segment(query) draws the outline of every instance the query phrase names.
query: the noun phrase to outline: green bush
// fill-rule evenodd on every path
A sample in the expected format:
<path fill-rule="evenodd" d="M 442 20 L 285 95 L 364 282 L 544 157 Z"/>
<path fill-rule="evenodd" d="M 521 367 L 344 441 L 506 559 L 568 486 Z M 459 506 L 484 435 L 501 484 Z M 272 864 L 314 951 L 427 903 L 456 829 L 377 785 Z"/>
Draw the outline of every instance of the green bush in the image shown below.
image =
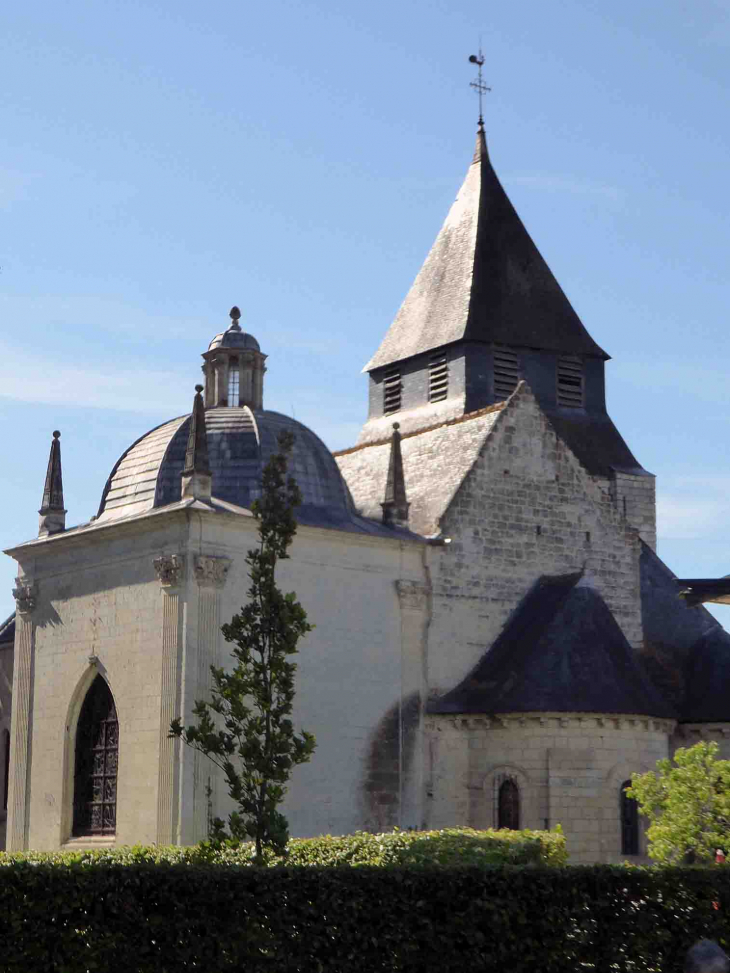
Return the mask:
<path fill-rule="evenodd" d="M 288 842 L 286 859 L 269 852 L 264 856 L 268 866 L 343 866 L 458 865 L 536 864 L 563 865 L 568 861 L 564 835 L 559 827 L 552 831 L 501 831 L 458 828 L 422 832 L 400 831 L 378 834 L 359 832 L 350 835 L 292 839 Z M 185 847 L 138 846 L 76 852 L 0 854 L 0 867 L 10 861 L 69 864 L 74 862 L 88 864 L 118 863 L 123 864 L 142 863 L 251 865 L 254 857 L 253 843 L 235 847 L 216 847 L 212 845 Z"/>
<path fill-rule="evenodd" d="M 244 970 L 248 973 L 336 973 L 388 971 L 407 973 L 505 972 L 566 973 L 578 970 L 618 973 L 651 970 L 663 973 L 681 969 L 683 953 L 697 938 L 710 937 L 729 945 L 730 867 L 645 869 L 610 866 L 418 866 L 338 868 L 308 867 L 241 868 L 226 864 L 171 863 L 171 853 L 145 849 L 118 853 L 115 862 L 108 858 L 5 856 L 0 864 L 0 968 L 8 973 L 107 971 L 138 973 Z"/>

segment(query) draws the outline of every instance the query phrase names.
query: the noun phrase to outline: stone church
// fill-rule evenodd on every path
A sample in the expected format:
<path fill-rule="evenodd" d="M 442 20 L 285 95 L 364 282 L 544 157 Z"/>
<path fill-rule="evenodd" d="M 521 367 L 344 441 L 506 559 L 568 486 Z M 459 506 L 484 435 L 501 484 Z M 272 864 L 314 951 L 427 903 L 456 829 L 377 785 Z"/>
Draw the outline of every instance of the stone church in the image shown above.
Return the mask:
<path fill-rule="evenodd" d="M 295 723 L 317 734 L 314 759 L 293 773 L 285 808 L 294 835 L 449 826 L 548 828 L 561 823 L 574 861 L 636 860 L 647 850 L 635 807 L 622 791 L 631 774 L 701 737 L 717 738 L 730 755 L 730 637 L 706 611 L 681 600 L 675 577 L 655 554 L 655 479 L 639 463 L 606 413 L 604 387 L 605 351 L 591 338 L 531 239 L 494 173 L 480 122 L 473 159 L 453 206 L 398 314 L 368 363 L 369 413 L 356 445 L 332 455 L 313 431 L 264 405 L 267 356 L 232 309 L 230 327 L 215 336 L 202 355 L 204 383 L 196 392 L 192 412 L 166 422 L 124 449 L 102 490 L 98 512 L 87 523 L 66 527 L 59 433 L 54 433 L 36 537 L 5 552 L 17 560 L 16 612 L 0 629 L 0 757 L 3 835 L 7 849 L 51 849 L 137 843 L 190 844 L 206 836 L 210 812 L 226 815 L 228 797 L 210 762 L 168 737 L 169 722 L 210 692 L 209 667 L 229 658 L 219 627 L 239 609 L 247 588 L 245 557 L 257 534 L 250 506 L 260 493 L 261 471 L 284 429 L 296 434 L 292 466 L 303 495 L 291 559 L 280 564 L 280 586 L 295 591 L 317 628 L 300 644 Z"/>

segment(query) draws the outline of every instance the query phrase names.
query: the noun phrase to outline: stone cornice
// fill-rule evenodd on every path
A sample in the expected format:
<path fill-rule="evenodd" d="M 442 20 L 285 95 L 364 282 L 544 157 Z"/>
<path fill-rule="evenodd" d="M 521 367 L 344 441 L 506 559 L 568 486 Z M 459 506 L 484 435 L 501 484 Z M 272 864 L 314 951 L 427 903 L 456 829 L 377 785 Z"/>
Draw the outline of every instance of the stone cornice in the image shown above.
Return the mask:
<path fill-rule="evenodd" d="M 569 728 L 584 731 L 593 731 L 632 730 L 638 732 L 661 732 L 669 734 L 674 733 L 676 721 L 637 714 L 616 714 L 534 713 L 516 713 L 493 715 L 468 714 L 460 715 L 451 715 L 433 714 L 427 715 L 425 724 L 426 730 L 440 730 L 446 727 L 466 732 L 481 731 L 497 731 L 527 727 L 544 729 L 546 732 Z"/>

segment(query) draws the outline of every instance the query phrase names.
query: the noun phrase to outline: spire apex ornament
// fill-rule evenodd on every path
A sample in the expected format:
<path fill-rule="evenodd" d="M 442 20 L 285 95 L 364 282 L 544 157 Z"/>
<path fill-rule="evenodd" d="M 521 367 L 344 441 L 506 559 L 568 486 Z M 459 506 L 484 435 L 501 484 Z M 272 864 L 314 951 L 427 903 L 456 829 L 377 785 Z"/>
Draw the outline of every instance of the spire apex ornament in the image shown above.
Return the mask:
<path fill-rule="evenodd" d="M 205 420 L 205 412 L 202 395 L 203 386 L 199 384 L 195 386 L 196 391 L 190 421 L 188 441 L 182 478 L 181 499 L 191 499 L 210 500 L 211 496 L 212 475 L 209 464 L 207 434 Z"/>
<path fill-rule="evenodd" d="M 64 507 L 60 443 L 60 431 L 54 430 L 45 481 L 41 507 L 39 511 L 39 537 L 45 537 L 65 530 L 65 519 L 66 511 Z"/>
<path fill-rule="evenodd" d="M 241 312 L 239 308 L 234 305 L 231 309 L 228 316 L 232 319 L 232 323 L 229 330 L 237 331 L 241 331 L 239 320 L 241 316 Z"/>
<path fill-rule="evenodd" d="M 384 503 L 380 504 L 383 510 L 382 521 L 385 526 L 408 528 L 409 504 L 407 500 L 401 446 L 401 435 L 399 431 L 400 426 L 399 422 L 393 422 L 393 429 Z"/>
<path fill-rule="evenodd" d="M 478 66 L 478 75 L 475 81 L 470 82 L 470 87 L 474 88 L 478 94 L 479 100 L 479 128 L 482 133 L 484 129 L 483 110 L 483 95 L 492 90 L 483 82 L 482 68 L 485 62 L 480 43 L 479 54 L 469 56 L 469 62 Z"/>

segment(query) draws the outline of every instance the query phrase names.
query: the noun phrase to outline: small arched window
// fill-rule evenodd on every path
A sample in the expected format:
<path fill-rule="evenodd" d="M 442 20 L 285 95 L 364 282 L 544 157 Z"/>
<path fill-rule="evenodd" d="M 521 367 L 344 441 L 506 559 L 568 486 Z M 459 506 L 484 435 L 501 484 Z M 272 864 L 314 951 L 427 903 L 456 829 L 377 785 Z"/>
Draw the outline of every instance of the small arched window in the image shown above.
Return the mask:
<path fill-rule="evenodd" d="M 628 796 L 626 790 L 631 787 L 631 780 L 626 780 L 621 784 L 620 799 L 621 843 L 621 854 L 626 855 L 636 855 L 640 854 L 639 843 L 639 830 L 638 807 L 636 800 Z"/>
<path fill-rule="evenodd" d="M 113 835 L 116 831 L 116 808 L 118 752 L 118 723 L 114 700 L 104 679 L 99 675 L 94 680 L 85 698 L 78 721 L 76 736 L 74 785 L 73 835 Z"/>
<path fill-rule="evenodd" d="M 520 798 L 518 785 L 512 778 L 506 778 L 499 787 L 498 796 L 498 828 L 503 829 L 519 830 L 520 824 Z"/>
<path fill-rule="evenodd" d="M 10 750 L 10 735 L 9 730 L 5 729 L 2 736 L 3 750 L 3 810 L 7 811 L 8 806 L 9 784 Z"/>
<path fill-rule="evenodd" d="M 228 391 L 227 400 L 229 407 L 238 407 L 240 394 L 240 371 L 237 359 L 232 359 L 229 364 Z"/>

